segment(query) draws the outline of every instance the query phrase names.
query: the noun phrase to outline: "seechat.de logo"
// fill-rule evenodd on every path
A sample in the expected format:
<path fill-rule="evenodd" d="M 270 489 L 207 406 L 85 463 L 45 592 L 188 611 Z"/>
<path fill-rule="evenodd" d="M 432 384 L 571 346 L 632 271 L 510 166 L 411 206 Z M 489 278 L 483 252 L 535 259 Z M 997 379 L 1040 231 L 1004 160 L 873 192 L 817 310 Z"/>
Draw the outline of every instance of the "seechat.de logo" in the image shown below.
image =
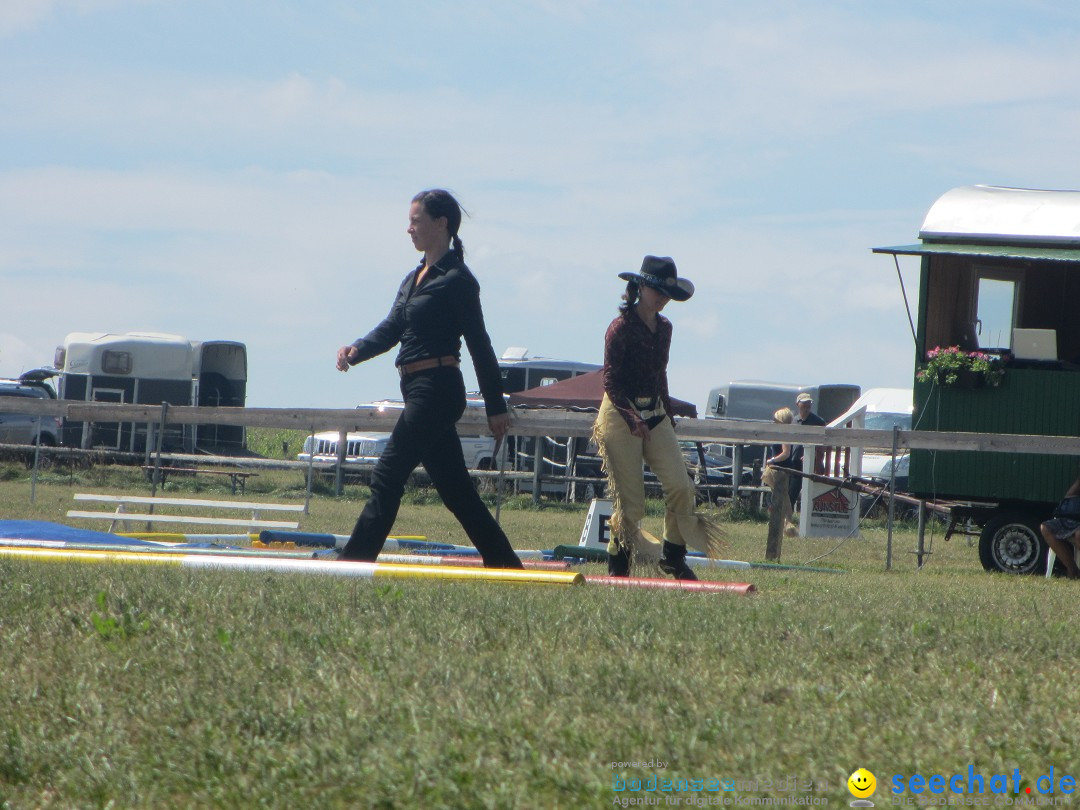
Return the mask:
<path fill-rule="evenodd" d="M 859 768 L 850 775 L 847 782 L 848 790 L 855 799 L 849 805 L 853 807 L 874 807 L 874 802 L 867 800 L 875 792 L 877 784 L 875 774 L 864 768 Z"/>

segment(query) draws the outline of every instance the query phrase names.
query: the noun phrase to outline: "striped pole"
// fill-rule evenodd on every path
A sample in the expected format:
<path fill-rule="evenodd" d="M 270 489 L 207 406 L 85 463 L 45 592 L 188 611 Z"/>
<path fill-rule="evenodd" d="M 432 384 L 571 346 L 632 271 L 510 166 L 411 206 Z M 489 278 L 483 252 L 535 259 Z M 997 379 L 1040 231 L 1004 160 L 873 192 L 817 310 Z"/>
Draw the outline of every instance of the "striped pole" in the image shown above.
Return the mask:
<path fill-rule="evenodd" d="M 417 537 L 400 535 L 389 537 L 383 548 L 383 552 L 407 552 L 443 555 L 453 554 L 479 556 L 479 552 L 475 547 L 430 541 L 421 536 Z M 268 546 L 273 543 L 295 543 L 296 547 L 309 546 L 327 548 L 342 548 L 350 540 L 348 535 L 320 533 L 310 533 L 280 530 L 265 530 L 260 533 L 260 543 Z M 542 550 L 514 550 L 520 559 L 544 559 L 551 554 Z"/>
<path fill-rule="evenodd" d="M 246 557 L 234 555 L 208 556 L 143 552 L 108 552 L 72 549 L 34 548 L 11 548 L 1 547 L 0 557 L 40 561 L 171 565 L 184 568 L 245 570 L 262 572 L 269 571 L 284 573 L 310 573 L 359 578 L 395 578 L 560 584 L 579 584 L 584 581 L 581 573 L 565 571 L 524 570 L 453 566 L 428 566 L 300 559 L 259 556 Z"/>
<path fill-rule="evenodd" d="M 243 543 L 250 543 L 258 540 L 259 534 L 255 533 L 235 534 L 208 534 L 165 532 L 116 532 L 115 534 L 120 537 L 165 543 L 182 543 L 203 542 L 228 544 Z"/>
<path fill-rule="evenodd" d="M 283 551 L 239 547 L 222 547 L 212 548 L 170 543 L 109 543 L 51 540 L 0 538 L 0 548 L 43 548 L 116 553 L 184 555 L 213 556 L 267 556 L 284 558 L 311 559 L 311 551 Z"/>
<path fill-rule="evenodd" d="M 389 563 L 429 565 L 450 565 L 470 567 L 483 566 L 483 561 L 479 556 L 471 557 L 460 555 L 451 556 L 420 554 L 403 554 L 381 553 L 378 558 L 378 563 Z M 528 570 L 543 570 L 566 571 L 570 569 L 570 564 L 565 561 L 524 559 L 521 564 Z"/>
<path fill-rule="evenodd" d="M 23 539 L 0 538 L 0 547 L 23 548 L 43 548 L 109 552 L 180 554 L 204 556 L 265 556 L 274 558 L 313 559 L 312 551 L 267 547 L 221 547 L 211 548 L 152 541 L 141 541 L 137 543 L 105 543 L 86 541 Z M 468 567 L 484 566 L 479 556 L 380 553 L 378 562 L 385 563 L 438 565 L 454 565 Z M 570 564 L 564 561 L 524 560 L 522 565 L 527 569 L 565 571 L 570 570 Z"/>
<path fill-rule="evenodd" d="M 708 581 L 690 581 L 669 579 L 597 576 L 585 576 L 586 583 L 593 585 L 604 585 L 625 588 L 638 588 L 672 590 L 717 593 L 732 593 L 740 595 L 746 595 L 757 591 L 753 584 L 728 582 Z"/>
<path fill-rule="evenodd" d="M 349 541 L 349 535 L 326 533 L 303 532 L 288 530 L 265 530 L 259 533 L 258 538 L 262 544 L 281 543 L 293 543 L 297 548 L 306 546 L 328 548 L 342 548 Z M 385 547 L 393 551 L 400 550 L 397 544 L 402 543 L 406 544 L 402 548 L 409 545 L 422 545 L 427 548 L 439 550 L 453 548 L 451 544 L 439 543 L 428 541 L 424 535 L 394 535 L 387 538 Z"/>

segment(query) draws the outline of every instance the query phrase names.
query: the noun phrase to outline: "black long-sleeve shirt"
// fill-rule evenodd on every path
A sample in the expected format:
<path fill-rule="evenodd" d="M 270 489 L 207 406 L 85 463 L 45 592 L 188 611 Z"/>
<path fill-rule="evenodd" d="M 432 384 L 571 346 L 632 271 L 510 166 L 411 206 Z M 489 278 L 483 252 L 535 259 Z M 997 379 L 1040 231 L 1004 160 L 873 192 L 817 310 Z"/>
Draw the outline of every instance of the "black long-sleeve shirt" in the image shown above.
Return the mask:
<path fill-rule="evenodd" d="M 471 355 L 488 416 L 506 413 L 500 370 L 484 321 L 479 295 L 479 284 L 466 265 L 452 250 L 429 268 L 418 288 L 414 282 L 423 264 L 411 271 L 402 282 L 388 316 L 368 334 L 351 344 L 359 351 L 350 364 L 354 365 L 386 352 L 401 343 L 395 364 L 401 366 L 424 359 L 453 355 L 460 359 L 462 336 Z"/>

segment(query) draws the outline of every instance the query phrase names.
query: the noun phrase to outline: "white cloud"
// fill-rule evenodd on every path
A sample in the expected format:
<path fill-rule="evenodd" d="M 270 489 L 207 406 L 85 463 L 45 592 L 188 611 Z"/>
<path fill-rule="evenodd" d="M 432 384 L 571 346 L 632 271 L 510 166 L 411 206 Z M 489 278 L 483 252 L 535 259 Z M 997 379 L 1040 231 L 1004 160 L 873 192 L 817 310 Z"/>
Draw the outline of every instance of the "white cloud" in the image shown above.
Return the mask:
<path fill-rule="evenodd" d="M 0 37 L 9 36 L 25 32 L 70 13 L 85 15 L 128 5 L 144 5 L 155 0 L 5 0 L 0 5 Z"/>
<path fill-rule="evenodd" d="M 32 28 L 41 22 L 51 17 L 55 3 L 54 0 L 10 0 L 0 5 L 0 36 L 6 36 Z"/>

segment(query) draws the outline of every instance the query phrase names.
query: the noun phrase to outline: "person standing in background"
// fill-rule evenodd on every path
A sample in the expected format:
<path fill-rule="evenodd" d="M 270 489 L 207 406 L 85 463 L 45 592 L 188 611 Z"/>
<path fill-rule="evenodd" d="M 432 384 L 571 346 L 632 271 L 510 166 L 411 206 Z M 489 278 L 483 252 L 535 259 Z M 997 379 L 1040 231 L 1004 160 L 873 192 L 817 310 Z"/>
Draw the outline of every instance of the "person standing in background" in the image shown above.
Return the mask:
<path fill-rule="evenodd" d="M 818 426 L 826 426 L 825 421 L 812 410 L 813 399 L 810 393 L 802 392 L 797 395 L 796 400 L 797 413 L 794 420 L 795 424 Z M 789 474 L 788 489 L 791 511 L 791 521 L 787 531 L 790 536 L 797 533 L 793 517 L 798 511 L 799 503 L 802 490 L 803 478 L 799 475 L 793 475 Z M 792 454 L 788 468 L 802 472 L 805 449 L 803 445 L 796 444 L 791 447 Z M 818 459 L 815 454 L 815 472 L 821 472 Z"/>

